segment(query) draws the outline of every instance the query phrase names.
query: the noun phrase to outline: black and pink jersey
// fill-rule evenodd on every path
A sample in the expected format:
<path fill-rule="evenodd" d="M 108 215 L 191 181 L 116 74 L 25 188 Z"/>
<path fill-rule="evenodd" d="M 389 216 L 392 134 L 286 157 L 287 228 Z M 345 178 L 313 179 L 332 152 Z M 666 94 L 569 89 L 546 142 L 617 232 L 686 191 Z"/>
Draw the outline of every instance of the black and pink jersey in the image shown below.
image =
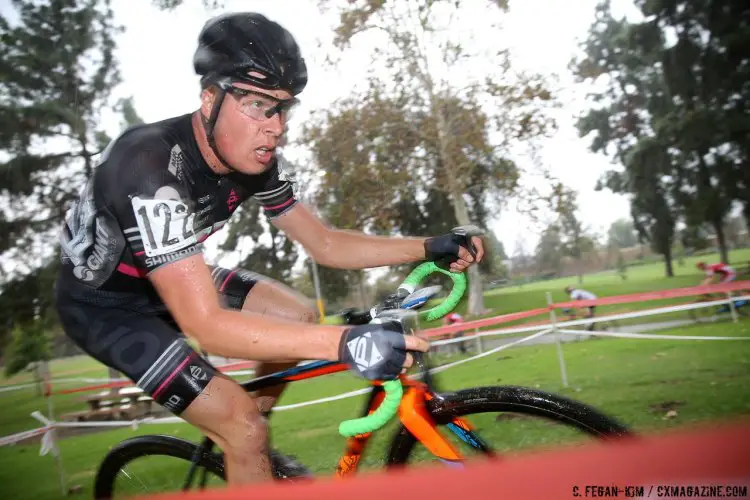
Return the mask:
<path fill-rule="evenodd" d="M 96 299 L 97 294 L 136 295 L 161 308 L 161 301 L 146 276 L 162 265 L 202 252 L 204 240 L 223 226 L 240 204 L 251 197 L 262 205 L 269 218 L 281 215 L 296 204 L 293 179 L 281 158 L 272 163 L 268 170 L 258 175 L 232 174 L 221 176 L 212 171 L 201 155 L 193 133 L 190 113 L 160 122 L 130 128 L 110 144 L 77 201 L 68 211 L 60 235 L 63 274 L 84 286 L 75 288 Z"/>

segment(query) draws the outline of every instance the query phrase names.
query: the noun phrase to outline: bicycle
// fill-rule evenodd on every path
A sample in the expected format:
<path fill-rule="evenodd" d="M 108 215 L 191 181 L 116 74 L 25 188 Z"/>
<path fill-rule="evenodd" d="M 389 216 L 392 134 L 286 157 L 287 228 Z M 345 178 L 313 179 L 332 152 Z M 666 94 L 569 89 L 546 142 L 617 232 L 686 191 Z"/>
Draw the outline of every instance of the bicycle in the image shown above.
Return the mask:
<path fill-rule="evenodd" d="M 345 450 L 338 462 L 335 475 L 345 477 L 355 473 L 372 435 L 396 415 L 400 421 L 388 449 L 385 462 L 386 468 L 405 466 L 423 451 L 416 446 L 420 444 L 432 455 L 446 464 L 461 465 L 465 458 L 461 445 L 488 457 L 498 456 L 495 449 L 483 438 L 467 417 L 480 418 L 479 414 L 500 412 L 506 416 L 537 417 L 546 423 L 554 422 L 597 439 L 619 439 L 633 435 L 625 425 L 586 404 L 562 396 L 531 388 L 515 386 L 487 386 L 444 392 L 439 389 L 431 373 L 426 355 L 416 352 L 414 365 L 419 372 L 419 377 L 402 375 L 396 380 L 372 383 L 372 389 L 360 418 L 341 422 L 338 432 L 346 438 Z M 111 449 L 102 461 L 95 478 L 94 493 L 96 499 L 108 499 L 128 485 L 138 469 L 131 462 L 144 457 L 171 457 L 183 462 L 187 471 L 182 482 L 182 490 L 206 487 L 208 480 L 221 481 L 225 478 L 222 453 L 213 451 L 214 443 L 205 436 L 200 444 L 168 435 L 147 435 L 126 439 Z M 345 316 L 348 324 L 363 324 L 373 321 L 401 320 L 408 335 L 419 320 L 433 321 L 445 315 L 457 305 L 466 288 L 466 275 L 447 272 L 429 261 L 416 267 L 393 294 L 369 311 L 351 312 Z M 337 362 L 316 361 L 247 381 L 240 385 L 249 392 L 281 383 L 301 380 L 349 370 L 347 366 Z M 453 280 L 453 289 L 443 302 L 428 310 L 420 310 L 435 292 L 435 287 L 416 289 L 420 282 L 433 272 L 443 273 Z M 272 457 L 273 476 L 278 480 L 295 480 L 295 473 L 285 469 Z M 158 472 L 154 467 L 146 470 L 146 477 L 152 477 Z M 449 438 L 454 437 L 455 445 Z"/>
<path fill-rule="evenodd" d="M 584 326 L 587 331 L 617 331 L 619 328 L 619 323 L 615 320 L 609 319 L 606 316 L 602 317 L 598 317 L 597 321 Z M 578 319 L 578 316 L 575 308 L 564 308 L 560 311 L 567 316 L 565 321 L 572 321 Z M 583 319 L 595 318 L 593 312 L 591 312 L 591 316 L 583 316 Z M 591 336 L 590 339 L 595 339 L 600 338 L 595 336 Z"/>
<path fill-rule="evenodd" d="M 731 306 L 728 303 L 724 304 L 718 304 L 711 307 L 705 307 L 687 310 L 689 318 L 698 323 L 710 321 L 716 321 L 720 315 L 731 315 Z M 743 317 L 750 316 L 750 302 L 746 299 L 733 299 L 734 307 L 735 311 L 738 315 Z M 692 303 L 710 302 L 716 300 L 726 300 L 725 296 L 715 296 L 711 294 L 704 294 L 695 299 Z"/>

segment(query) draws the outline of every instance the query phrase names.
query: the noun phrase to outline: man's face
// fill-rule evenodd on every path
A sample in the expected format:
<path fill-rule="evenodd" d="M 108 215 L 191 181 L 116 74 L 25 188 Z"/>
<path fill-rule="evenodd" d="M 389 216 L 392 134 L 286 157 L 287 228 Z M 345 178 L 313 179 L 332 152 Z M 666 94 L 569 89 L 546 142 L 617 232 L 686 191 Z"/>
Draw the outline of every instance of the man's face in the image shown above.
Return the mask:
<path fill-rule="evenodd" d="M 226 93 L 214 130 L 216 144 L 222 156 L 235 170 L 248 174 L 257 174 L 263 172 L 273 161 L 276 153 L 275 149 L 286 131 L 287 112 L 274 112 L 276 106 L 285 101 L 289 101 L 294 97 L 286 90 L 267 90 L 244 83 L 233 83 L 234 90 Z M 215 94 L 208 90 L 204 90 L 202 96 L 202 113 L 206 116 L 210 116 Z"/>

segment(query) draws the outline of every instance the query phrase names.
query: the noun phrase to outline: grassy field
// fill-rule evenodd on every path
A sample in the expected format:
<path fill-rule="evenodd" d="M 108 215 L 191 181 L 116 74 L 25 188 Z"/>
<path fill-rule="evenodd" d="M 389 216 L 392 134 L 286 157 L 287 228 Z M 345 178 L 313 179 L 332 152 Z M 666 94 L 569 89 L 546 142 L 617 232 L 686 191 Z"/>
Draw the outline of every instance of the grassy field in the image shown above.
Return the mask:
<path fill-rule="evenodd" d="M 750 414 L 750 341 L 688 341 L 604 339 L 566 344 L 564 350 L 571 387 L 562 389 L 555 348 L 551 345 L 517 347 L 451 369 L 440 374 L 438 381 L 444 389 L 503 384 L 531 386 L 563 394 L 597 407 L 641 433 Z M 344 443 L 335 430 L 341 420 L 355 415 L 364 403 L 364 396 L 276 413 L 271 420 L 274 446 L 293 454 L 319 474 L 331 474 Z M 199 434 L 186 424 L 143 425 L 139 430 L 125 429 L 63 439 L 60 445 L 68 486 L 81 485 L 80 498 L 90 498 L 92 482 L 98 463 L 109 448 L 121 440 L 139 434 L 164 433 L 197 440 Z M 0 448 L 0 483 L 9 497 L 16 499 L 45 499 L 60 498 L 54 463 L 50 456 L 39 457 L 37 444 Z M 549 424 L 521 419 L 498 419 L 488 413 L 473 419 L 486 439 L 502 451 L 536 449 L 578 442 L 580 436 Z M 43 399 L 34 396 L 33 390 L 0 393 L 3 410 L 0 414 L 0 434 L 35 427 L 35 422 L 27 416 L 32 409 L 45 409 Z M 293 384 L 284 395 L 280 405 L 329 396 L 365 386 L 362 381 L 343 373 Z M 750 337 L 750 321 L 683 328 L 671 333 L 703 335 L 730 335 Z M 376 436 L 364 459 L 363 467 L 372 468 L 382 464 L 387 443 L 393 429 L 393 424 Z M 54 398 L 56 410 L 75 403 L 75 398 L 58 396 Z M 160 467 L 148 463 L 149 477 L 154 477 Z"/>
<path fill-rule="evenodd" d="M 664 265 L 660 262 L 632 266 L 628 272 L 628 279 L 624 281 L 613 271 L 585 275 L 582 287 L 602 297 L 692 286 L 699 283 L 703 277 L 694 266 L 698 261 L 715 262 L 719 260 L 718 253 L 704 256 L 685 258 L 683 267 L 674 262 L 675 277 L 667 280 L 664 276 Z M 526 285 L 490 290 L 485 293 L 485 305 L 488 311 L 484 316 L 491 316 L 538 308 L 546 307 L 546 292 L 550 292 L 554 302 L 561 302 L 568 299 L 563 290 L 566 285 L 577 285 L 577 277 L 571 277 L 544 281 Z M 97 378 L 106 376 L 106 368 L 95 360 L 85 356 L 55 360 L 51 367 L 53 377 L 75 376 Z M 601 307 L 598 314 L 605 314 L 657 307 L 691 301 L 690 297 Z M 730 250 L 730 262 L 744 264 L 750 263 L 750 249 Z M 31 382 L 31 374 L 23 373 L 7 379 L 0 373 L 0 386 Z M 528 320 L 510 323 L 509 325 L 538 321 L 540 316 Z M 457 307 L 458 312 L 465 313 L 466 300 Z M 423 325 L 426 327 L 437 326 L 439 321 Z M 328 317 L 329 322 L 336 322 L 336 317 Z M 650 318 L 644 321 L 654 321 Z"/>
<path fill-rule="evenodd" d="M 556 354 L 552 346 L 517 347 L 446 371 L 438 380 L 447 389 L 500 384 L 525 385 L 558 392 L 593 405 L 641 432 L 645 432 L 750 413 L 750 342 L 606 340 L 565 344 L 565 354 L 571 387 L 562 389 Z M 340 420 L 355 415 L 363 403 L 363 396 L 301 409 L 279 412 L 273 416 L 274 445 L 295 455 L 319 474 L 331 473 L 344 443 L 335 431 Z M 108 449 L 121 440 L 138 434 L 165 433 L 196 440 L 200 435 L 186 424 L 159 424 L 66 438 L 60 443 L 68 486 L 81 485 L 81 498 L 91 497 L 91 482 L 99 462 Z M 53 458 L 38 456 L 38 444 L 0 447 L 0 483 L 11 498 L 60 498 Z M 612 271 L 585 276 L 583 286 L 601 297 L 696 285 L 702 278 L 693 265 L 700 259 L 687 257 L 683 266 L 675 265 L 675 278 L 664 279 L 662 262 L 631 267 L 625 282 Z M 501 450 L 515 450 L 558 445 L 576 440 L 579 436 L 526 420 L 498 421 L 488 414 L 475 419 L 485 437 Z M 554 301 L 565 301 L 564 286 L 577 283 L 576 277 L 488 291 L 484 297 L 489 316 L 546 306 L 546 291 L 550 292 Z M 0 436 L 38 426 L 29 415 L 34 410 L 46 411 L 46 404 L 33 387 L 15 391 L 0 392 Z M 346 373 L 293 384 L 279 404 L 288 404 L 323 397 L 362 387 L 361 381 Z M 78 377 L 107 378 L 107 369 L 91 358 L 81 356 L 54 361 L 51 366 L 53 378 Z M 680 329 L 679 334 L 750 336 L 750 320 L 734 324 L 726 322 Z M 376 437 L 363 461 L 366 468 L 381 465 L 392 425 Z M 83 409 L 82 394 L 53 397 L 55 415 Z M 687 298 L 598 308 L 600 314 L 649 308 L 693 300 Z M 30 374 L 21 374 L 9 379 L 0 378 L 0 387 L 31 382 Z M 750 262 L 750 248 L 730 253 L 732 262 Z M 647 322 L 669 319 L 660 315 L 640 320 Z M 702 256 L 700 260 L 715 262 L 718 256 Z M 149 464 L 153 476 L 158 467 Z M 667 419 L 668 410 L 677 412 Z M 684 312 L 672 317 L 686 317 Z M 545 316 L 526 320 L 538 321 Z"/>

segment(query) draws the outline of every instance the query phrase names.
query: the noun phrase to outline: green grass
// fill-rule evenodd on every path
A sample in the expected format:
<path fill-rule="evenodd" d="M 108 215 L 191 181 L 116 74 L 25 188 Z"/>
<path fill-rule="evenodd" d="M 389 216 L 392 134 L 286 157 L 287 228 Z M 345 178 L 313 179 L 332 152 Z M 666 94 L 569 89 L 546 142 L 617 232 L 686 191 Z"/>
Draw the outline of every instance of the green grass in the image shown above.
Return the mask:
<path fill-rule="evenodd" d="M 668 427 L 750 413 L 750 342 L 685 342 L 614 340 L 602 340 L 564 345 L 571 388 L 562 389 L 556 355 L 553 346 L 519 347 L 452 369 L 439 376 L 446 389 L 497 384 L 528 385 L 562 393 L 598 407 L 640 431 L 652 431 Z M 301 409 L 280 412 L 274 416 L 274 444 L 297 455 L 309 466 L 319 473 L 331 473 L 343 441 L 335 432 L 339 420 L 355 415 L 364 403 L 364 396 Z M 79 484 L 84 487 L 83 495 L 90 497 L 91 480 L 99 460 L 114 443 L 137 434 L 164 433 L 195 439 L 200 435 L 185 423 L 118 430 L 64 439 L 61 444 L 69 485 Z M 55 482 L 54 461 L 49 457 L 38 457 L 38 445 L 0 447 L 0 479 L 11 498 L 59 498 L 59 485 Z M 693 265 L 699 260 L 718 261 L 717 255 L 686 258 L 683 266 L 675 265 L 675 278 L 664 279 L 662 262 L 630 267 L 625 282 L 613 271 L 587 275 L 582 286 L 602 297 L 696 285 L 702 278 Z M 549 426 L 525 421 L 497 422 L 487 416 L 476 419 L 487 438 L 502 450 L 555 445 L 575 439 L 575 434 L 550 432 Z M 489 316 L 545 307 L 547 290 L 556 302 L 567 300 L 562 288 L 578 281 L 573 277 L 490 291 L 484 295 Z M 32 428 L 38 424 L 28 415 L 34 410 L 46 411 L 46 403 L 32 388 L 0 394 L 0 436 Z M 340 374 L 296 383 L 285 393 L 281 405 L 323 397 L 363 387 L 362 382 L 348 374 Z M 107 368 L 86 355 L 51 362 L 52 377 L 107 377 Z M 692 332 L 703 335 L 750 335 L 748 320 L 736 325 L 729 323 L 679 329 L 679 333 Z M 692 301 L 692 297 L 597 308 L 600 315 Z M 388 431 L 377 435 L 362 464 L 368 468 L 382 463 Z M 83 409 L 82 394 L 53 397 L 56 415 Z M 653 411 L 657 404 L 676 401 L 677 418 L 663 420 L 665 410 Z M 0 385 L 28 383 L 33 377 L 25 372 L 9 379 L 0 378 Z M 729 253 L 732 263 L 750 262 L 750 248 Z M 674 317 L 688 317 L 684 312 L 634 321 L 660 321 Z M 516 323 L 545 320 L 545 315 Z M 457 309 L 464 313 L 465 301 Z"/>
<path fill-rule="evenodd" d="M 59 378 L 73 378 L 77 377 L 96 378 L 107 378 L 108 373 L 106 366 L 87 355 L 80 355 L 71 357 L 56 359 L 51 361 L 50 366 L 52 377 Z M 0 374 L 0 387 L 8 385 L 23 384 L 33 382 L 34 378 L 32 372 L 22 372 L 11 377 L 6 377 Z"/>
<path fill-rule="evenodd" d="M 604 339 L 564 345 L 570 388 L 562 388 L 556 351 L 553 345 L 518 347 L 458 366 L 440 374 L 437 381 L 446 389 L 457 389 L 475 386 L 504 384 L 529 386 L 560 393 L 592 405 L 617 418 L 641 433 L 750 414 L 750 341 L 681 341 Z M 337 425 L 343 419 L 355 416 L 364 403 L 364 396 L 276 413 L 271 420 L 274 446 L 294 454 L 319 474 L 331 474 L 343 446 L 343 440 L 337 433 Z M 63 439 L 60 445 L 69 485 L 83 486 L 81 497 L 91 498 L 91 487 L 98 463 L 109 448 L 121 440 L 138 434 L 163 433 L 196 440 L 200 435 L 187 424 L 141 426 L 138 430 L 125 429 Z M 60 498 L 53 458 L 38 456 L 38 444 L 0 448 L 0 479 L 8 496 L 15 499 L 43 499 Z M 494 415 L 484 415 L 473 419 L 486 439 L 501 450 L 525 450 L 578 442 L 579 434 L 561 431 L 555 426 L 525 419 L 496 421 Z M 328 396 L 364 386 L 363 382 L 348 374 L 342 373 L 290 385 L 279 404 L 286 404 Z M 3 410 L 0 417 L 1 428 L 32 428 L 36 423 L 27 415 L 31 409 L 45 409 L 43 400 L 34 397 L 32 390 L 0 394 Z M 683 328 L 671 334 L 750 336 L 750 321 Z M 393 423 L 386 430 L 376 435 L 363 460 L 363 466 L 369 468 L 381 466 Z M 673 418 L 664 418 L 669 403 L 678 414 Z M 56 409 L 65 404 L 65 398 L 55 397 Z M 158 469 L 149 463 L 148 471 Z"/>
<path fill-rule="evenodd" d="M 629 269 L 627 281 L 623 281 L 615 271 L 608 271 L 585 275 L 582 287 L 593 292 L 601 297 L 613 296 L 691 286 L 698 284 L 703 276 L 694 268 L 697 261 L 713 262 L 719 260 L 718 254 L 684 258 L 684 265 L 680 266 L 674 261 L 675 278 L 665 279 L 663 262 L 635 265 Z M 526 285 L 490 290 L 485 293 L 485 305 L 488 311 L 484 316 L 491 316 L 546 307 L 546 292 L 550 292 L 554 302 L 562 302 L 568 299 L 563 290 L 566 285 L 577 285 L 577 277 L 571 277 L 539 282 Z M 108 376 L 106 367 L 88 356 L 83 355 L 55 360 L 51 364 L 52 377 L 73 377 L 77 376 L 96 378 Z M 657 307 L 687 302 L 693 299 L 689 297 L 638 303 L 599 307 L 599 314 L 605 314 Z M 22 373 L 10 378 L 0 375 L 0 386 L 31 382 L 33 378 L 30 373 Z M 750 248 L 730 251 L 730 262 L 745 264 L 750 262 Z M 540 316 L 527 320 L 514 322 L 509 325 L 538 321 L 546 317 Z M 335 315 L 324 318 L 325 323 L 337 323 L 338 319 Z M 466 300 L 458 306 L 457 311 L 465 313 Z M 425 324 L 424 327 L 438 326 L 440 321 Z"/>
<path fill-rule="evenodd" d="M 627 280 L 623 282 L 615 270 L 591 274 L 584 275 L 584 287 L 612 287 L 616 289 L 618 284 L 636 283 L 661 281 L 681 283 L 686 278 L 690 284 L 696 284 L 690 278 L 700 281 L 701 277 L 695 266 L 700 261 L 711 263 L 720 261 L 719 256 L 716 252 L 715 254 L 688 257 L 684 257 L 684 265 L 680 266 L 677 261 L 673 261 L 674 278 L 666 279 L 664 263 L 660 262 L 640 265 L 631 265 L 628 269 Z M 521 286 L 516 286 L 491 290 L 487 294 L 506 294 L 521 290 L 528 291 L 539 291 L 556 290 L 562 292 L 565 286 L 577 284 L 577 276 L 537 282 Z M 728 255 L 731 263 L 739 265 L 746 265 L 750 260 L 750 248 L 731 250 Z"/>

